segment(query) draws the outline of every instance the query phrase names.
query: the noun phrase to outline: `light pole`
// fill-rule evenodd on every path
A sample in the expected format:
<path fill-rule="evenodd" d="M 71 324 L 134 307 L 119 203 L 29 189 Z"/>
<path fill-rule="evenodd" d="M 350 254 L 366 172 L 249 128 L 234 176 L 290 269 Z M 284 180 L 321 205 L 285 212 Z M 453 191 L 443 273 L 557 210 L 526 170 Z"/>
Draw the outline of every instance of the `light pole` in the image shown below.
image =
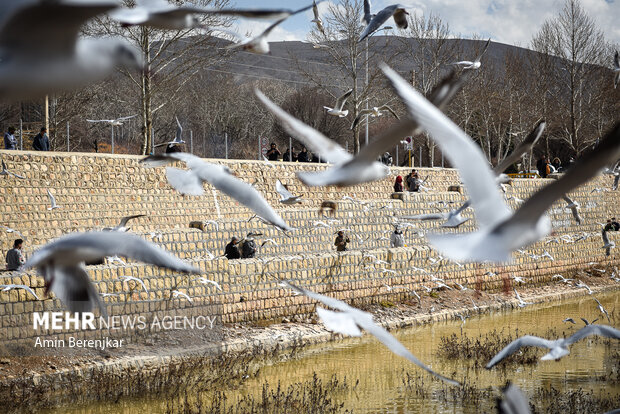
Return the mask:
<path fill-rule="evenodd" d="M 369 40 L 370 36 L 365 38 L 366 46 L 366 52 L 365 75 L 366 101 L 365 108 L 367 111 L 369 108 L 369 98 L 368 94 L 369 78 Z M 369 116 L 370 115 L 366 114 L 365 119 L 365 145 L 368 145 L 369 133 Z M 390 30 L 393 28 L 390 26 L 386 26 L 374 32 L 371 36 L 382 31 Z"/>

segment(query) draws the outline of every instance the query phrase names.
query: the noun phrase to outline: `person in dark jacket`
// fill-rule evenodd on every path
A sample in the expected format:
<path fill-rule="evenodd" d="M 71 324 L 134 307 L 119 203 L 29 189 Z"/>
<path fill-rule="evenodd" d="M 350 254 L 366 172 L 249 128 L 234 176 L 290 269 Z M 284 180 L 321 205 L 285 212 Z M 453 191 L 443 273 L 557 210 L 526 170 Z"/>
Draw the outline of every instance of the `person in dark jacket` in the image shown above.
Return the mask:
<path fill-rule="evenodd" d="M 283 161 L 289 162 L 293 162 L 297 160 L 297 156 L 294 151 L 294 148 L 292 148 L 292 152 L 290 149 L 287 149 L 285 153 L 283 155 Z"/>
<path fill-rule="evenodd" d="M 309 156 L 307 149 L 304 146 L 299 154 L 298 153 L 297 160 L 299 162 L 309 162 L 308 156 Z"/>
<path fill-rule="evenodd" d="M 23 239 L 16 239 L 14 242 L 13 248 L 8 251 L 6 255 L 7 270 L 18 270 L 22 267 L 25 262 L 24 255 L 23 257 L 22 251 Z"/>
<path fill-rule="evenodd" d="M 50 146 L 49 139 L 47 135 L 47 130 L 44 126 L 42 129 L 41 127 L 40 133 L 34 137 L 33 142 L 33 149 L 37 151 L 48 151 L 50 150 Z"/>
<path fill-rule="evenodd" d="M 271 147 L 269 151 L 266 153 L 266 157 L 267 157 L 269 161 L 278 161 L 279 157 L 282 153 L 277 149 L 277 145 L 275 143 L 271 143 Z"/>
<path fill-rule="evenodd" d="M 403 179 L 400 175 L 396 177 L 394 185 L 394 192 L 403 192 Z"/>
<path fill-rule="evenodd" d="M 546 178 L 547 176 L 548 164 L 548 160 L 546 156 L 542 155 L 538 161 L 536 165 L 538 171 L 541 178 Z"/>
<path fill-rule="evenodd" d="M 17 148 L 17 141 L 14 135 L 15 131 L 15 127 L 9 127 L 7 132 L 4 135 L 4 149 L 11 150 L 16 150 Z"/>
<path fill-rule="evenodd" d="M 254 258 L 257 248 L 257 246 L 253 238 L 246 238 L 243 244 L 241 254 L 242 258 Z"/>
<path fill-rule="evenodd" d="M 350 243 L 350 238 L 344 235 L 344 230 L 343 232 L 342 230 L 337 232 L 337 237 L 334 244 L 336 246 L 336 250 L 339 252 L 343 251 L 347 251 L 347 244 Z"/>
<path fill-rule="evenodd" d="M 555 157 L 552 162 L 551 164 L 554 168 L 556 173 L 557 172 L 562 172 L 562 167 L 561 160 L 557 157 Z"/>
<path fill-rule="evenodd" d="M 416 170 L 414 168 L 411 173 L 407 176 L 406 181 L 406 183 L 408 187 L 408 191 L 413 192 L 418 192 L 420 187 L 420 183 L 419 176 Z"/>
<path fill-rule="evenodd" d="M 226 245 L 225 250 L 224 256 L 229 260 L 234 259 L 239 259 L 241 256 L 237 247 L 237 245 L 239 241 L 237 237 L 232 237 L 231 241 L 230 243 Z"/>

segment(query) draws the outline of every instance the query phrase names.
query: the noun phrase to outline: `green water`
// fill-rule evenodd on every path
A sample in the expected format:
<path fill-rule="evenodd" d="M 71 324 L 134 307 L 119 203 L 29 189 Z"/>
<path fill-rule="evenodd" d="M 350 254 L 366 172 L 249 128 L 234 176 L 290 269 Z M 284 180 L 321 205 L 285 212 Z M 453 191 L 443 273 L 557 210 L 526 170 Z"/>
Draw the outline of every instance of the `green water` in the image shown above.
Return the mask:
<path fill-rule="evenodd" d="M 584 325 L 578 318 L 594 319 L 602 316 L 593 300 L 588 296 L 559 303 L 532 305 L 519 310 L 470 317 L 464 325 L 456 321 L 400 330 L 392 333 L 419 358 L 440 373 L 468 383 L 476 388 L 499 387 L 509 380 L 517 384 L 530 397 L 539 389 L 553 387 L 562 391 L 581 389 L 620 395 L 620 383 L 617 372 L 620 367 L 620 341 L 606 342 L 586 339 L 572 345 L 570 354 L 559 361 L 541 361 L 533 365 L 512 365 L 506 368 L 474 369 L 472 361 L 446 361 L 436 354 L 441 337 L 453 334 L 475 337 L 496 330 L 513 333 L 516 328 L 522 333 L 542 335 L 550 328 L 555 328 L 560 335 L 567 336 Z M 228 406 L 243 395 L 252 394 L 259 400 L 264 381 L 275 387 L 279 381 L 283 387 L 310 379 L 315 371 L 321 380 L 326 381 L 335 373 L 341 379 L 345 376 L 350 387 L 336 396 L 338 400 L 344 402 L 344 409 L 364 413 L 445 413 L 488 412 L 494 408 L 494 400 L 472 401 L 468 398 L 450 402 L 441 397 L 442 391 L 451 389 L 405 360 L 393 354 L 371 337 L 347 339 L 307 349 L 300 358 L 262 367 L 257 376 L 246 380 L 236 389 L 225 390 Z M 59 409 L 52 412 L 91 413 L 133 413 L 139 410 L 147 412 L 166 412 L 166 400 L 145 398 L 122 400 L 115 403 L 102 403 L 74 409 Z M 596 296 L 608 311 L 620 309 L 620 291 Z M 402 380 L 408 374 L 416 379 L 407 387 Z M 561 322 L 568 316 L 580 321 L 575 325 Z M 197 396 L 208 402 L 213 393 L 206 392 Z M 618 328 L 620 323 L 617 319 L 610 324 Z M 424 391 L 424 398 L 419 395 L 420 389 Z M 542 348 L 537 355 L 544 355 Z M 187 393 L 196 396 L 191 389 Z M 544 404 L 533 399 L 535 404 Z"/>

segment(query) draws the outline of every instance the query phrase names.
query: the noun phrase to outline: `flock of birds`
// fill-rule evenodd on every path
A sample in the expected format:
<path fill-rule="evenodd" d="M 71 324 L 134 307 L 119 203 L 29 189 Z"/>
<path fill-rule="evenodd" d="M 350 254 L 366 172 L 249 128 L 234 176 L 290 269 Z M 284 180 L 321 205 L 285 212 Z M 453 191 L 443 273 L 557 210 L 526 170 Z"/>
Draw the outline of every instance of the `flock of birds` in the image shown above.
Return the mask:
<path fill-rule="evenodd" d="M 377 161 L 378 156 L 399 143 L 403 136 L 427 132 L 458 171 L 470 199 L 458 208 L 442 214 L 404 217 L 415 220 L 442 220 L 444 228 L 457 228 L 468 220 L 460 214 L 472 207 L 478 226 L 473 232 L 427 234 L 428 242 L 445 257 L 455 262 L 509 262 L 514 252 L 545 238 L 551 233 L 551 222 L 545 213 L 556 200 L 564 199 L 579 224 L 583 221 L 579 214 L 579 205 L 566 195 L 605 170 L 620 177 L 619 165 L 609 168 L 620 156 L 620 121 L 616 123 L 592 151 L 584 156 L 566 173 L 525 200 L 512 212 L 503 193 L 507 178 L 502 172 L 533 147 L 545 128 L 544 121 L 539 122 L 519 147 L 497 167 L 492 169 L 477 143 L 442 112 L 473 71 L 481 69 L 481 60 L 490 43 L 490 38 L 474 61 L 464 60 L 454 63 L 455 70 L 437 85 L 428 100 L 389 67 L 382 65 L 381 70 L 406 109 L 406 114 L 399 116 L 387 105 L 370 109 L 361 115 L 379 116 L 386 111 L 394 115 L 396 122 L 357 154 L 352 155 L 335 142 L 283 110 L 257 89 L 256 96 L 288 133 L 332 165 L 321 171 L 296 173 L 299 180 L 309 186 L 348 186 L 380 180 L 390 175 L 389 168 Z M 212 9 L 185 4 L 177 7 L 164 0 L 138 0 L 134 8 L 122 8 L 113 0 L 29 0 L 0 6 L 0 99 L 24 99 L 55 91 L 75 88 L 103 79 L 118 66 L 143 68 L 143 59 L 138 51 L 122 39 L 79 38 L 80 29 L 91 18 L 104 14 L 124 26 L 143 25 L 165 30 L 196 28 L 224 31 L 203 26 L 200 16 L 217 15 L 277 20 L 257 37 L 242 40 L 230 47 L 258 53 L 269 53 L 267 37 L 272 30 L 290 16 L 312 8 L 317 29 L 324 30 L 316 2 L 299 10 L 277 9 Z M 97 308 L 106 316 L 105 305 L 89 277 L 84 264 L 106 257 L 124 257 L 187 274 L 201 274 L 200 269 L 182 261 L 156 245 L 128 232 L 127 221 L 141 215 L 135 215 L 104 231 L 70 234 L 42 246 L 25 263 L 24 269 L 35 268 L 45 281 L 46 292 L 51 291 L 73 312 L 85 312 Z M 285 232 L 294 231 L 253 186 L 236 178 L 226 166 L 206 162 L 191 154 L 177 152 L 148 156 L 140 161 L 144 167 L 158 167 L 181 161 L 188 169 L 166 167 L 166 179 L 180 194 L 203 196 L 205 182 L 249 208 L 263 221 Z M 387 331 L 373 321 L 372 315 L 352 307 L 343 302 L 282 281 L 283 287 L 316 300 L 335 311 L 317 307 L 318 315 L 328 329 L 345 335 L 360 336 L 362 329 L 377 337 L 388 348 L 449 384 L 458 385 L 457 381 L 435 372 L 418 359 Z M 620 331 L 610 326 L 589 323 L 572 336 L 555 340 L 524 336 L 511 343 L 486 365 L 490 369 L 522 346 L 538 346 L 551 350 L 542 359 L 558 359 L 568 354 L 570 345 L 590 335 L 620 339 Z M 363 41 L 392 17 L 398 28 L 407 28 L 407 13 L 405 6 L 393 4 L 372 15 L 370 2 L 365 0 L 363 18 L 366 25 L 358 40 Z M 328 114 L 340 117 L 349 115 L 345 107 L 350 90 L 338 98 L 333 108 L 325 106 Z M 302 201 L 278 181 L 276 187 L 283 205 L 297 204 Z M 614 86 L 620 78 L 620 66 L 617 52 L 614 61 Z M 2 285 L 3 290 L 22 288 L 39 298 L 32 289 L 23 285 Z M 193 280 L 221 289 L 217 283 L 202 276 Z M 167 145 L 181 143 L 182 128 L 177 118 L 177 137 Z M 146 285 L 135 276 L 124 276 L 122 280 L 138 282 L 146 292 Z M 25 178 L 9 171 L 3 161 L 1 175 Z M 89 120 L 113 125 L 131 117 L 109 120 Z M 50 210 L 61 208 L 49 190 Z M 172 295 L 192 301 L 188 295 L 177 290 Z M 604 248 L 613 248 L 613 243 L 606 239 Z M 522 306 L 528 305 L 514 290 Z M 357 116 L 351 128 L 360 121 Z"/>

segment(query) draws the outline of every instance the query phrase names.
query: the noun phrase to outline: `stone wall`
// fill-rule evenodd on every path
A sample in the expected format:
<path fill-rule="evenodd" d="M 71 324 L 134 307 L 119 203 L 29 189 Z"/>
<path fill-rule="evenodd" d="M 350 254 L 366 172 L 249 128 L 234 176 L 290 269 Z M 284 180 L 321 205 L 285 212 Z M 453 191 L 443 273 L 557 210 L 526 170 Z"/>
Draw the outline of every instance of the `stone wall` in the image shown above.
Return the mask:
<path fill-rule="evenodd" d="M 435 222 L 418 222 L 406 232 L 407 247 L 390 250 L 388 240 L 395 216 L 447 211 L 465 200 L 465 196 L 455 192 L 447 192 L 448 186 L 459 183 L 457 172 L 451 169 L 420 169 L 421 177 L 427 177 L 428 192 L 406 195 L 403 201 L 390 199 L 394 175 L 408 173 L 408 169 L 394 168 L 392 176 L 378 182 L 347 188 L 313 188 L 305 186 L 295 178 L 295 171 L 326 168 L 326 164 L 274 163 L 274 168 L 260 161 L 212 161 L 227 164 L 239 178 L 254 185 L 296 231 L 287 235 L 256 220 L 247 221 L 254 215 L 235 201 L 205 185 L 205 194 L 200 197 L 181 196 L 167 184 L 163 168 L 150 169 L 138 165 L 138 156 L 17 152 L 0 151 L 8 169 L 24 176 L 23 180 L 10 176 L 0 176 L 0 224 L 20 231 L 26 238 L 26 255 L 41 245 L 66 233 L 86 231 L 116 225 L 122 216 L 142 213 L 148 216 L 131 222 L 132 231 L 200 267 L 206 277 L 219 283 L 222 290 L 197 282 L 192 278 L 138 263 L 89 266 L 89 273 L 100 292 L 117 295 L 103 298 L 111 315 L 144 314 L 174 309 L 190 315 L 206 311 L 217 314 L 224 323 L 269 320 L 313 311 L 314 303 L 279 287 L 278 280 L 286 279 L 356 304 L 412 299 L 411 289 L 423 295 L 426 287 L 433 287 L 432 274 L 454 287 L 459 283 L 473 289 L 499 290 L 509 285 L 511 276 L 519 276 L 532 285 L 549 283 L 554 274 L 566 274 L 594 263 L 618 265 L 618 256 L 613 249 L 611 257 L 605 257 L 600 236 L 601 224 L 609 217 L 618 215 L 618 192 L 592 190 L 611 188 L 611 177 L 601 176 L 569 195 L 580 203 L 584 224 L 577 226 L 561 200 L 549 211 L 555 234 L 515 254 L 513 263 L 506 266 L 459 264 L 441 258 L 426 244 L 424 232 L 445 231 Z M 30 285 L 43 300 L 36 300 L 24 290 L 0 291 L 0 338 L 4 341 L 19 341 L 36 335 L 31 328 L 33 311 L 63 309 L 58 299 L 45 298 L 42 278 L 31 271 L 27 273 L 0 272 L 0 284 L 16 283 Z M 218 256 L 232 235 L 242 236 L 252 230 L 264 233 L 257 241 L 274 240 L 260 248 L 256 259 L 229 261 Z M 507 187 L 507 196 L 524 199 L 551 180 L 521 179 Z M 282 206 L 275 188 L 275 179 L 280 179 L 292 193 L 304 196 L 305 203 L 294 206 Z M 334 232 L 344 227 L 352 236 L 351 251 L 339 254 L 333 250 Z M 191 220 L 217 220 L 219 228 L 207 224 L 207 232 L 186 228 Z M 319 213 L 319 204 L 325 200 L 338 201 L 338 210 L 332 215 Z M 0 231 L 0 243 L 3 255 L 11 246 L 15 234 Z M 120 275 L 138 276 L 145 282 L 148 293 L 132 282 L 123 282 Z M 62 208 L 48 211 L 47 188 L 51 191 Z M 473 213 L 469 209 L 465 215 L 472 218 L 457 231 L 471 231 L 474 227 Z M 174 289 L 189 294 L 193 302 L 171 296 Z M 517 209 L 517 201 L 511 199 L 510 206 Z M 546 250 L 553 258 L 541 257 Z M 317 226 L 320 220 L 331 227 Z M 352 197 L 357 201 L 343 200 L 344 196 Z"/>

